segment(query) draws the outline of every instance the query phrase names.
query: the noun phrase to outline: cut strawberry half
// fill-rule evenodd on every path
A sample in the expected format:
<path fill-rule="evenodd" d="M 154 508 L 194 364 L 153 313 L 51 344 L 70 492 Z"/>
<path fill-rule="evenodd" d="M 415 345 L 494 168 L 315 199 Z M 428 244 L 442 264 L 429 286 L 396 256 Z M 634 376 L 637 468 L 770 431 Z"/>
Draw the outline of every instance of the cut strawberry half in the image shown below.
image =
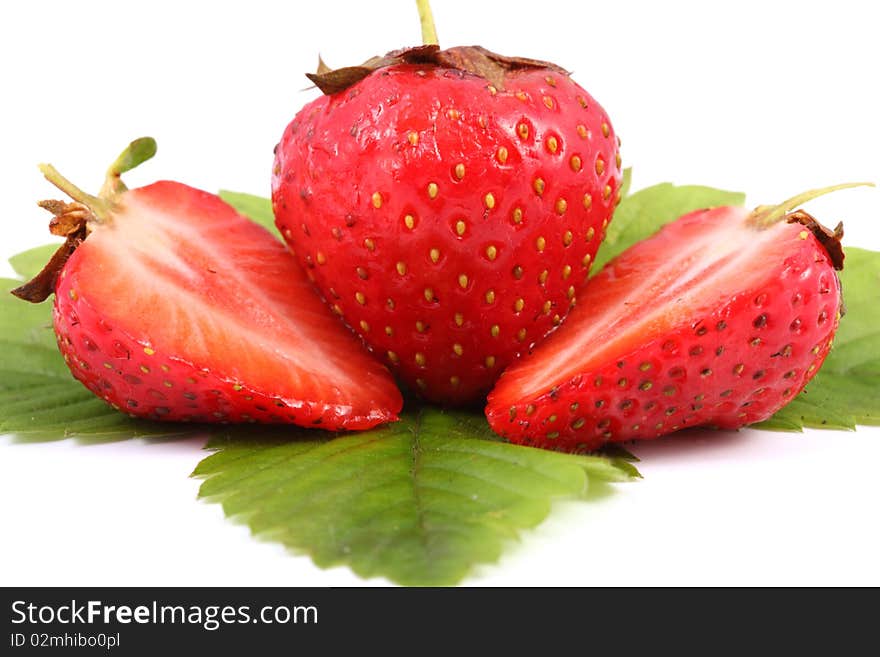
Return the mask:
<path fill-rule="evenodd" d="M 75 248 L 57 275 L 54 321 L 59 345 L 75 377 L 104 399 L 132 415 L 164 420 L 291 423 L 328 429 L 364 429 L 395 418 L 403 403 L 391 376 L 328 311 L 284 246 L 264 229 L 241 216 L 216 196 L 176 182 L 163 181 L 131 191 L 118 189 L 108 198 L 96 198 L 80 193 L 50 168 L 47 176 L 82 204 L 44 203 L 57 214 L 53 226 L 66 226 L 69 247 Z"/>
<path fill-rule="evenodd" d="M 841 226 L 832 234 L 804 212 L 785 214 L 798 204 L 837 187 L 804 194 L 774 208 L 760 208 L 754 212 L 732 206 L 700 211 L 684 216 L 620 255 L 587 284 L 567 322 L 534 352 L 508 369 L 488 398 L 487 417 L 495 430 L 513 441 L 571 450 L 593 450 L 608 441 L 654 438 L 685 427 L 701 425 L 734 428 L 764 420 L 797 395 L 817 371 L 830 349 L 841 311 L 840 283 L 833 269 L 842 266 Z"/>

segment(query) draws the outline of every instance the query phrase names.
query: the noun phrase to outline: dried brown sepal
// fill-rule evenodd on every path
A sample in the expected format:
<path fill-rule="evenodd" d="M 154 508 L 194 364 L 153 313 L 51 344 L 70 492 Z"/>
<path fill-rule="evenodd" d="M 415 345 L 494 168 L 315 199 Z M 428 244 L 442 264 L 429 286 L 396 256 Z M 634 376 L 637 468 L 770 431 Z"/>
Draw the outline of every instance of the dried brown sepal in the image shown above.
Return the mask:
<path fill-rule="evenodd" d="M 337 69 L 323 73 L 306 73 L 306 77 L 310 80 L 326 95 L 332 95 L 348 88 L 372 73 L 374 69 L 363 66 L 349 67 Z"/>
<path fill-rule="evenodd" d="M 317 68 L 316 73 L 320 75 L 331 71 L 332 70 L 323 60 L 319 53 L 318 60 L 318 64 Z"/>
<path fill-rule="evenodd" d="M 530 69 L 546 69 L 565 76 L 569 75 L 568 71 L 550 62 L 520 57 L 509 57 L 497 54 L 479 46 L 457 47 L 438 52 L 438 61 L 439 65 L 466 71 L 487 79 L 494 87 L 504 90 L 507 75 L 513 72 Z"/>
<path fill-rule="evenodd" d="M 32 303 L 39 303 L 44 301 L 55 291 L 57 280 L 68 259 L 82 242 L 85 237 L 85 227 L 79 232 L 70 235 L 40 272 L 32 280 L 17 288 L 11 290 L 11 294 L 19 298 Z"/>
<path fill-rule="evenodd" d="M 786 214 L 786 223 L 799 223 L 812 233 L 824 248 L 828 254 L 832 264 L 835 270 L 843 270 L 845 255 L 841 243 L 843 235 L 843 225 L 840 221 L 833 231 L 825 227 L 809 214 L 801 210 Z"/>
<path fill-rule="evenodd" d="M 547 69 L 566 76 L 570 73 L 555 64 L 539 60 L 499 55 L 479 46 L 466 46 L 440 50 L 437 45 L 423 45 L 390 52 L 383 56 L 374 57 L 357 66 L 326 70 L 320 65 L 317 73 L 305 75 L 327 96 L 343 91 L 379 69 L 400 64 L 415 64 L 455 69 L 481 77 L 500 90 L 504 90 L 507 77 L 510 73 L 526 69 Z"/>
<path fill-rule="evenodd" d="M 50 232 L 55 235 L 65 237 L 76 233 L 85 228 L 88 222 L 95 220 L 95 214 L 85 205 L 78 202 L 69 203 L 58 200 L 45 200 L 38 202 L 38 206 L 51 212 L 54 216 L 49 225 Z"/>
<path fill-rule="evenodd" d="M 40 303 L 54 292 L 58 277 L 70 256 L 88 235 L 88 221 L 95 221 L 95 214 L 85 205 L 78 202 L 69 203 L 58 200 L 43 200 L 37 204 L 54 215 L 49 226 L 52 234 L 67 238 L 64 244 L 55 252 L 50 260 L 32 280 L 10 291 L 14 296 L 33 303 Z"/>

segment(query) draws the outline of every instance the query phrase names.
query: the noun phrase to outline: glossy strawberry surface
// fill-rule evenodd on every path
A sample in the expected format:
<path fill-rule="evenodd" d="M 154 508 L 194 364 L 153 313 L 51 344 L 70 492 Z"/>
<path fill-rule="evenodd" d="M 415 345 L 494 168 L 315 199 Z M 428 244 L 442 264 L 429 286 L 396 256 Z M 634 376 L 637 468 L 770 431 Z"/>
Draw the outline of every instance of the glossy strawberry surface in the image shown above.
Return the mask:
<path fill-rule="evenodd" d="M 53 317 L 59 347 L 74 376 L 93 392 L 127 414 L 154 419 L 207 422 L 253 422 L 286 423 L 329 429 L 363 429 L 395 418 L 403 402 L 389 373 L 335 320 L 311 288 L 302 271 L 278 240 L 215 196 L 173 181 L 124 192 L 115 200 L 112 215 L 103 222 L 90 224 L 90 233 L 65 264 L 57 284 Z"/>
<path fill-rule="evenodd" d="M 621 178 L 618 140 L 604 111 L 585 90 L 557 70 L 531 69 L 509 73 L 502 90 L 478 76 L 442 66 L 405 64 L 379 69 L 349 88 L 307 104 L 290 123 L 277 147 L 273 181 L 273 203 L 279 229 L 330 307 L 412 388 L 433 401 L 464 404 L 481 398 L 509 363 L 563 321 L 585 279 L 616 202 Z"/>
<path fill-rule="evenodd" d="M 579 304 L 563 327 L 506 372 L 490 395 L 486 414 L 494 430 L 516 442 L 566 450 L 595 449 L 606 442 L 658 437 L 686 427 L 705 425 L 731 429 L 766 419 L 800 392 L 822 364 L 830 348 L 841 312 L 841 288 L 829 254 L 811 231 L 798 223 L 779 223 L 760 229 L 749 222 L 750 212 L 741 208 L 719 208 L 691 213 L 664 227 L 659 233 L 627 250 L 596 275 L 582 293 L 587 303 Z"/>

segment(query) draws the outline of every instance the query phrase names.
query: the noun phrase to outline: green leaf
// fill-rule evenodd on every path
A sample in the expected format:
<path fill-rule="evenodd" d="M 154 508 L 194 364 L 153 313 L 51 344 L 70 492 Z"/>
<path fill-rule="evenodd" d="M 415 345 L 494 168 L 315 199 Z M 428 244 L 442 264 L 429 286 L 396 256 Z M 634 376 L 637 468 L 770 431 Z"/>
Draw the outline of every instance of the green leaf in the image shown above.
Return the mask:
<path fill-rule="evenodd" d="M 266 228 L 280 239 L 280 234 L 276 228 L 272 204 L 269 199 L 250 194 L 221 190 L 219 194 L 220 198 L 231 206 L 239 213 L 247 217 Z"/>
<path fill-rule="evenodd" d="M 400 422 L 369 431 L 333 437 L 305 430 L 288 430 L 281 436 L 248 434 L 217 437 L 207 447 L 217 451 L 199 464 L 193 475 L 209 477 L 201 486 L 200 497 L 222 502 L 225 513 L 246 523 L 254 534 L 275 540 L 295 551 L 309 554 L 319 567 L 347 564 L 362 577 L 383 576 L 405 585 L 451 585 L 463 579 L 476 563 L 496 562 L 505 545 L 523 529 L 534 527 L 548 515 L 553 498 L 582 496 L 587 485 L 626 480 L 639 475 L 631 464 L 620 458 L 569 455 L 506 444 L 493 435 L 482 415 L 425 408 L 404 415 Z"/>
<path fill-rule="evenodd" d="M 136 421 L 100 402 L 71 377 L 54 344 L 49 303 L 28 305 L 4 293 L 0 299 L 0 431 L 40 440 L 77 436 L 90 440 L 109 440 L 140 436 L 165 437 L 198 430 L 212 433 L 211 454 L 199 464 L 193 475 L 206 477 L 199 496 L 221 502 L 227 515 L 245 521 L 253 532 L 310 555 L 320 567 L 344 563 L 363 576 L 383 576 L 405 584 L 450 584 L 459 581 L 477 564 L 495 561 L 511 539 L 542 521 L 556 498 L 597 499 L 612 490 L 612 483 L 639 476 L 627 451 L 613 447 L 596 456 L 569 455 L 510 445 L 493 434 L 481 414 L 442 411 L 427 407 L 408 411 L 399 423 L 367 432 L 336 435 L 290 427 L 195 427 Z M 847 269 L 841 274 L 849 312 L 843 321 L 834 350 L 806 393 L 761 426 L 794 432 L 805 425 L 850 428 L 857 422 L 878 423 L 877 391 L 880 387 L 880 297 L 880 254 L 848 248 Z M 624 198 L 600 254 L 601 263 L 682 213 L 703 207 L 743 202 L 742 195 L 707 188 L 660 185 Z M 223 192 L 221 196 L 241 213 L 274 230 L 270 201 L 252 195 Z M 29 278 L 39 270 L 57 246 L 53 244 L 15 256 L 10 262 L 21 277 Z M 20 281 L 0 280 L 5 291 Z"/>
<path fill-rule="evenodd" d="M 799 431 L 804 427 L 839 429 L 854 429 L 857 424 L 880 425 L 880 253 L 856 248 L 846 248 L 844 269 L 839 273 L 847 312 L 841 320 L 832 350 L 819 371 L 801 394 L 767 421 L 754 425 L 758 428 Z"/>
<path fill-rule="evenodd" d="M 667 223 L 689 212 L 701 209 L 726 205 L 743 205 L 746 196 L 742 193 L 726 191 L 700 186 L 676 186 L 670 183 L 662 183 L 633 193 L 623 198 L 606 230 L 606 236 L 598 252 L 592 271 L 597 272 L 611 259 L 637 242 L 650 236 Z M 624 184 L 628 190 L 628 181 Z"/>

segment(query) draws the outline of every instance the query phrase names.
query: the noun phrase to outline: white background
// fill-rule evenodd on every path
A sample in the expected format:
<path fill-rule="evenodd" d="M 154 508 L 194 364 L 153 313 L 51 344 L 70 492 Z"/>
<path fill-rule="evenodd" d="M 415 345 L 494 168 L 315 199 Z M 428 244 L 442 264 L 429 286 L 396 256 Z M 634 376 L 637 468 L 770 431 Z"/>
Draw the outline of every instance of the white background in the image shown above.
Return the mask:
<path fill-rule="evenodd" d="M 0 274 L 8 275 L 4 257 L 46 241 L 47 216 L 33 202 L 55 194 L 34 166 L 48 159 L 82 187 L 96 191 L 107 165 L 130 139 L 147 133 L 159 139 L 158 158 L 127 177 L 131 186 L 169 177 L 212 191 L 223 187 L 267 195 L 273 146 L 296 111 L 316 94 L 301 73 L 314 68 L 319 51 L 330 65 L 348 65 L 421 38 L 412 0 L 357 2 L 53 2 L 0 4 L 0 178 L 3 190 Z M 624 160 L 634 168 L 634 189 L 663 181 L 706 184 L 748 192 L 750 204 L 775 202 L 811 187 L 864 179 L 880 181 L 880 105 L 877 88 L 880 49 L 871 2 L 613 2 L 433 0 L 442 45 L 480 43 L 499 52 L 551 60 L 565 66 L 606 107 L 623 141 Z M 880 455 L 880 429 L 861 428 L 855 433 L 809 431 L 802 435 L 751 431 L 699 434 L 635 446 L 645 479 L 596 504 L 560 503 L 546 523 L 508 551 L 497 566 L 480 567 L 466 584 L 880 584 L 880 481 L 875 473 Z M 343 567 L 323 571 L 223 519 L 220 507 L 196 501 L 198 482 L 186 477 L 203 455 L 201 438 L 155 444 L 134 440 L 88 447 L 72 441 L 33 445 L 0 438 L 0 585 L 354 585 L 362 583 Z M 848 244 L 880 249 L 880 190 L 854 190 L 813 202 L 808 208 L 827 223 L 845 220 Z"/>

